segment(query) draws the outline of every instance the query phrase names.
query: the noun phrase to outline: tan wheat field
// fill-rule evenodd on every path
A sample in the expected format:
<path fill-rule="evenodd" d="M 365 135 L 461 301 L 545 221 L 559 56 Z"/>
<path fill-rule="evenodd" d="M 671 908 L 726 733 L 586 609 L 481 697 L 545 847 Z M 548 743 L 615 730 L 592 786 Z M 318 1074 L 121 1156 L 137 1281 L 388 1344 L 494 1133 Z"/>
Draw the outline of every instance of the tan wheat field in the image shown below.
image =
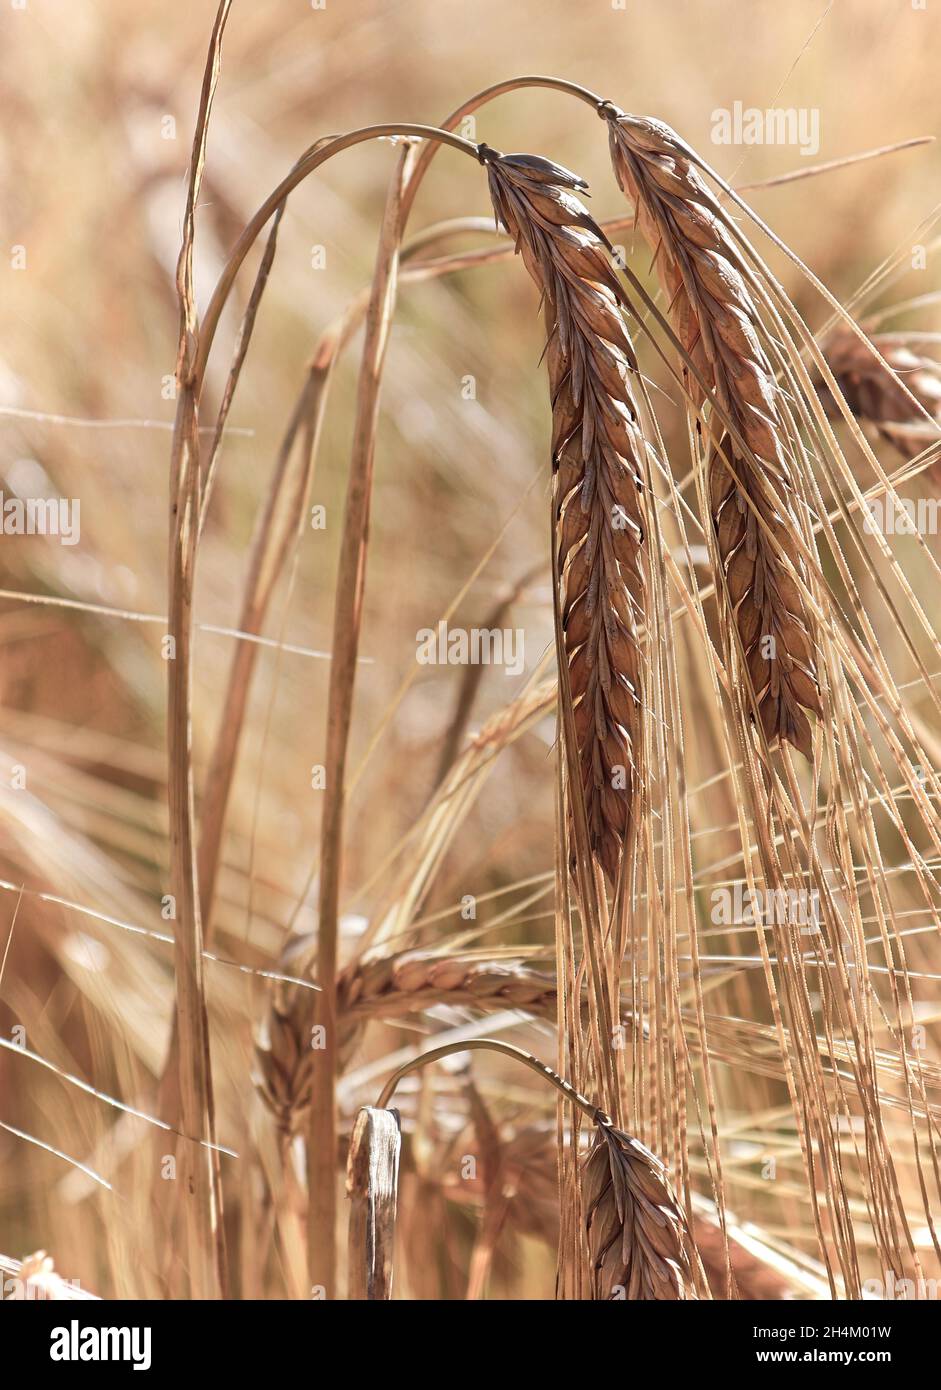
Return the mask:
<path fill-rule="evenodd" d="M 81 537 L 2 535 L 0 756 L 0 1265 L 11 1290 L 106 1298 L 844 1300 L 941 1277 L 940 635 L 941 372 L 937 321 L 936 88 L 917 64 L 853 107 L 827 86 L 836 76 L 873 91 L 874 48 L 929 52 L 939 21 L 912 8 L 886 33 L 880 5 L 859 0 L 852 20 L 801 3 L 743 23 L 752 48 L 716 38 L 734 3 L 551 17 L 482 4 L 501 41 L 476 44 L 425 0 L 346 11 L 199 4 L 166 31 L 158 4 L 79 15 L 37 1 L 3 22 L 21 59 L 5 95 L 20 132 L 0 169 L 12 211 L 8 336 L 0 353 L 4 497 L 79 500 Z M 714 114 L 751 97 L 818 114 L 820 148 L 718 142 Z M 54 52 L 75 85 L 36 82 Z M 680 83 L 653 60 L 668 48 L 688 76 Z"/>

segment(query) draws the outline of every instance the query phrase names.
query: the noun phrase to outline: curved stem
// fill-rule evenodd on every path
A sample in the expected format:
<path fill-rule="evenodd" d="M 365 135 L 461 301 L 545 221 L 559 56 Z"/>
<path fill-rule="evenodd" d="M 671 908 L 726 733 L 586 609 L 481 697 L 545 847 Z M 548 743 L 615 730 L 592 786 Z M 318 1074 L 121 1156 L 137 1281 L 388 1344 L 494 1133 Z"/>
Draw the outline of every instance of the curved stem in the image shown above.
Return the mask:
<path fill-rule="evenodd" d="M 591 90 L 571 81 L 546 75 L 525 75 L 494 84 L 476 93 L 455 110 L 442 122 L 441 129 L 450 132 L 461 120 L 492 100 L 515 90 L 530 87 L 555 89 L 574 96 L 597 109 L 605 104 L 605 100 Z M 418 189 L 437 150 L 437 145 L 431 144 L 420 152 L 413 174 L 403 196 L 403 225 L 407 220 Z"/>
<path fill-rule="evenodd" d="M 239 268 L 264 226 L 290 192 L 311 173 L 340 151 L 372 139 L 397 136 L 433 141 L 436 149 L 438 144 L 445 144 L 479 159 L 477 144 L 446 130 L 420 124 L 406 123 L 386 123 L 362 128 L 346 134 L 321 140 L 309 148 L 286 177 L 278 184 L 244 228 L 218 280 L 201 325 L 193 372 L 193 381 L 198 394 L 202 383 L 209 354 L 221 314 Z"/>
<path fill-rule="evenodd" d="M 314 1055 L 313 1092 L 308 1131 L 307 1162 L 310 1203 L 308 1226 L 310 1270 L 320 1261 L 317 1276 L 331 1298 L 336 1276 L 336 1196 L 335 1171 L 337 1132 L 336 1081 L 338 1071 L 337 976 L 341 883 L 346 823 L 346 773 L 363 614 L 381 382 L 396 298 L 400 233 L 400 198 L 415 151 L 408 144 L 400 152 L 388 190 L 368 306 L 356 399 L 355 420 L 338 561 L 325 734 L 326 790 L 320 830 L 320 876 L 318 899 L 317 970 L 322 992 L 317 998 L 316 1021 L 322 1028 L 326 1046 Z"/>
<path fill-rule="evenodd" d="M 421 153 L 403 194 L 402 225 L 406 224 L 415 196 L 431 161 L 441 145 L 447 145 L 479 159 L 478 144 L 453 133 L 453 128 L 464 117 L 496 97 L 524 87 L 540 87 L 563 91 L 599 109 L 605 102 L 599 95 L 577 83 L 545 75 L 528 75 L 507 80 L 480 91 L 452 113 L 440 128 L 412 123 L 388 123 L 366 127 L 343 135 L 321 139 L 310 147 L 264 202 L 243 230 L 219 278 L 201 325 L 194 363 L 194 383 L 199 393 L 219 319 L 239 268 L 264 226 L 290 192 L 310 174 L 336 153 L 368 140 L 396 136 L 422 139 L 429 142 Z"/>
<path fill-rule="evenodd" d="M 548 1081 L 572 1103 L 576 1105 L 596 1124 L 610 1123 L 608 1116 L 579 1092 L 566 1080 L 536 1057 L 511 1044 L 493 1038 L 476 1038 L 437 1047 L 412 1059 L 394 1072 L 385 1084 L 376 1104 L 376 1108 L 385 1109 L 399 1083 L 405 1076 L 422 1067 L 452 1054 L 473 1050 L 491 1050 L 499 1052 L 525 1065 Z"/>

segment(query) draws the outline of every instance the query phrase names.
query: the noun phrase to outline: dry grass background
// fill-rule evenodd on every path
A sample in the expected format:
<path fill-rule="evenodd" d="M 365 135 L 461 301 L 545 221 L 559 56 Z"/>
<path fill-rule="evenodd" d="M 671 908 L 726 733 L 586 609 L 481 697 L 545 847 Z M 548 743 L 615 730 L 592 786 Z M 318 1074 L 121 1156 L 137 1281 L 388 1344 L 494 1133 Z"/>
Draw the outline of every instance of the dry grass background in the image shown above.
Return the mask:
<path fill-rule="evenodd" d="M 14 925 L 0 984 L 0 1037 L 25 1027 L 27 1047 L 58 1069 L 148 1115 L 170 1113 L 158 1091 L 173 1018 L 173 947 L 126 927 L 172 933 L 159 907 L 169 885 L 163 621 L 167 608 L 167 472 L 178 320 L 175 284 L 190 145 L 214 5 L 30 3 L 0 18 L 6 62 L 0 191 L 7 245 L 26 247 L 26 270 L 5 269 L 0 374 L 3 489 L 81 498 L 81 545 L 2 537 L 0 624 L 0 942 Z M 552 693 L 532 678 L 552 675 L 553 614 L 546 495 L 550 433 L 536 297 L 522 267 L 506 258 L 455 275 L 411 280 L 403 263 L 384 376 L 348 780 L 352 776 L 340 901 L 341 1135 L 407 1048 L 443 1030 L 499 1028 L 555 1064 L 555 720 Z M 201 311 L 240 229 L 305 147 L 324 135 L 383 120 L 437 123 L 473 91 L 520 72 L 546 72 L 581 82 L 628 110 L 665 119 L 728 180 L 750 183 L 802 166 L 794 149 L 714 147 L 710 113 L 735 101 L 819 108 L 822 161 L 939 130 L 941 98 L 930 62 L 941 20 L 900 0 L 821 3 L 530 4 L 236 4 L 228 26 L 197 219 L 195 286 Z M 708 1208 L 720 1152 L 740 1284 L 828 1293 L 820 1261 L 829 1255 L 840 1290 L 879 1273 L 903 1211 L 927 1274 L 938 1272 L 920 1188 L 937 1214 L 933 1148 L 920 1128 L 917 1165 L 902 1073 L 885 1028 L 874 1034 L 881 1070 L 858 1086 L 883 1089 L 879 1145 L 896 1146 L 898 1188 L 875 1205 L 855 1149 L 875 1142 L 851 1106 L 834 1126 L 847 1207 L 817 1229 L 759 955 L 708 929 L 699 939 L 719 1148 L 699 1139 L 695 1102 L 679 1127 L 643 1094 L 637 1131 Z M 322 793 L 311 789 L 311 765 L 324 763 L 330 650 L 360 339 L 333 372 L 310 500 L 326 507 L 326 529 L 284 532 L 285 564 L 263 630 L 291 648 L 260 650 L 246 709 L 211 923 L 212 951 L 229 963 L 293 975 L 309 970 L 318 908 Z M 395 154 L 375 143 L 341 156 L 292 195 L 229 426 L 199 556 L 192 759 L 201 810 L 236 638 L 254 529 L 309 361 L 371 278 Z M 474 1052 L 404 1088 L 396 1293 L 411 1297 L 552 1296 L 558 1226 L 553 1095 L 500 1059 Z M 183 1294 L 190 1284 L 172 1256 L 178 1221 L 174 1184 L 159 1176 L 168 1135 L 82 1091 L 31 1057 L 1 1052 L 0 1129 L 0 1251 L 15 1259 L 45 1247 L 61 1271 L 104 1296 Z M 308 1285 L 303 1159 L 251 1085 L 260 1066 L 284 1117 L 304 1093 L 305 992 L 207 962 L 218 1140 L 240 1156 L 221 1158 L 231 1292 L 237 1296 L 303 1296 Z M 896 250 L 931 240 L 940 154 L 935 145 L 750 194 L 751 203 L 843 303 Z M 596 219 L 624 217 L 602 126 L 590 109 L 553 92 L 522 90 L 481 111 L 476 136 L 497 148 L 549 155 L 588 180 Z M 707 671 L 684 646 L 678 653 L 687 741 L 692 843 L 703 882 L 727 882 L 738 827 Z M 520 678 L 489 670 L 470 692 L 459 668 L 415 666 L 415 638 L 457 600 L 453 625 L 523 627 L 527 662 Z M 492 218 L 483 171 L 443 150 L 419 193 L 409 233 L 450 217 Z M 926 1075 L 936 1105 L 938 946 L 930 932 L 910 938 L 914 1020 L 927 1028 Z M 683 934 L 670 1027 L 689 1033 L 687 1061 L 656 1055 L 659 1082 L 696 1077 L 702 1034 Z M 688 464 L 686 420 L 674 381 L 640 339 L 638 346 L 678 479 Z M 897 683 L 916 679 L 911 654 L 878 609 L 875 580 L 855 575 Z M 252 272 L 238 280 L 209 369 L 206 394 L 218 402 Z M 793 265 L 765 244 L 768 260 L 816 332 L 830 315 Z M 863 306 L 867 312 L 937 290 L 936 254 L 923 271 L 899 276 Z M 909 703 L 924 748 L 938 749 L 938 710 L 916 689 Z M 905 570 L 931 616 L 934 577 L 923 555 L 908 547 Z M 253 1046 L 274 994 L 283 1036 L 273 1055 Z M 724 1253 L 707 1257 L 703 1208 L 694 1232 L 716 1293 L 726 1292 Z M 622 230 L 634 273 L 655 293 L 649 250 Z M 936 921 L 903 888 L 894 907 L 920 929 Z M 933 329 L 936 305 L 893 318 L 890 328 Z M 911 847 L 882 825 L 889 876 Z M 625 1015 L 646 963 L 636 958 L 625 979 Z M 847 1270 L 844 1218 L 852 1221 L 859 1269 Z M 492 246 L 481 229 L 446 248 Z M 853 1069 L 838 1026 L 830 1053 Z M 901 460 L 884 441 L 877 446 L 886 470 Z M 26 767 L 26 789 L 9 786 L 13 765 Z M 465 894 L 477 898 L 476 921 L 459 912 Z"/>

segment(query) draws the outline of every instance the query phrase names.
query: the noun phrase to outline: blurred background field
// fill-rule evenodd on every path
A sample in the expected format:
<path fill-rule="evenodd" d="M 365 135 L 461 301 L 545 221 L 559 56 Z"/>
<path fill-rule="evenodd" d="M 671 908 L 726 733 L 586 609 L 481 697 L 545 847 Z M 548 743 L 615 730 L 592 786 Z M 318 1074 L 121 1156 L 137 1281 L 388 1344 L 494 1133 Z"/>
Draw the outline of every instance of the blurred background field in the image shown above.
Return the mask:
<path fill-rule="evenodd" d="M 125 927 L 167 933 L 160 902 L 167 889 L 164 723 L 168 463 L 177 323 L 174 277 L 194 116 L 215 3 L 31 0 L 4 7 L 0 203 L 5 234 L 0 382 L 0 477 L 4 494 L 80 498 L 81 543 L 3 535 L 0 552 L 0 942 L 10 940 L 0 985 L 0 1037 L 24 1028 L 27 1046 L 59 1068 L 151 1114 L 167 1043 L 173 994 L 171 947 Z M 550 73 L 585 83 L 629 110 L 664 118 L 732 183 L 750 183 L 941 128 L 940 14 L 899 0 L 692 3 L 416 0 L 236 3 L 227 31 L 198 217 L 197 287 L 201 308 L 241 227 L 306 146 L 322 135 L 389 120 L 437 123 L 474 90 L 518 73 Z M 536 297 L 519 264 L 505 261 L 401 290 L 384 384 L 351 764 L 363 772 L 352 794 L 343 898 L 346 953 L 389 894 L 396 850 L 428 802 L 463 674 L 459 667 L 415 668 L 415 632 L 435 625 L 500 534 L 492 555 L 459 602 L 453 622 L 476 627 L 513 591 L 506 625 L 525 630 L 525 672 L 484 671 L 469 723 L 471 733 L 520 691 L 552 648 L 546 497 L 549 425 Z M 311 932 L 321 810 L 310 769 L 322 761 L 335 577 L 356 379 L 358 337 L 337 367 L 310 499 L 327 510 L 324 530 L 305 528 L 272 607 L 265 633 L 298 649 L 260 653 L 225 838 L 213 949 L 257 969 L 276 962 L 290 931 Z M 200 558 L 193 740 L 199 800 L 232 655 L 250 540 L 289 416 L 317 341 L 369 280 L 394 151 L 382 143 L 350 151 L 293 195 L 233 414 Z M 154 1194 L 153 1174 L 167 1140 L 25 1057 L 0 1051 L 0 1121 L 61 1153 L 0 1129 L 0 1251 L 14 1258 L 46 1247 L 63 1272 L 104 1295 L 166 1293 L 168 1272 L 154 1252 L 173 1219 Z M 459 829 L 421 908 L 459 935 L 461 897 L 508 894 L 512 936 L 495 920 L 482 940 L 551 949 L 555 722 L 548 712 L 502 753 Z M 941 151 L 927 146 L 748 195 L 756 208 L 842 301 L 890 254 L 912 243 L 937 202 Z M 264 983 L 224 965 L 208 966 L 221 1141 L 247 1159 L 222 1161 L 242 1295 L 293 1293 L 288 1222 L 274 1256 L 253 1261 L 254 1218 L 284 1198 L 265 1112 L 252 1090 L 252 1035 L 267 1001 Z M 588 178 L 596 218 L 622 216 L 626 208 L 610 174 L 604 128 L 589 109 L 550 92 L 521 91 L 481 111 L 475 135 L 499 149 L 542 152 Z M 484 1199 L 421 1153 L 408 1161 L 425 1223 L 446 1209 L 448 1235 L 422 1285 L 424 1226 L 403 1234 L 417 1250 L 403 1287 L 417 1296 L 462 1296 Z M 779 1092 L 750 1079 L 747 1107 L 767 1114 L 730 1143 L 734 1211 L 813 1254 L 797 1182 L 775 1233 L 761 1173 L 770 1151 L 794 1159 Z M 794 148 L 713 146 L 710 114 L 735 103 L 818 108 L 821 150 L 808 162 Z M 468 160 L 443 150 L 418 196 L 410 231 L 447 218 L 490 215 L 484 176 Z M 491 1272 L 490 1291 L 551 1296 L 555 1257 L 530 1207 Z M 487 1067 L 479 1084 L 503 1123 L 552 1126 L 552 1109 Z M 449 1153 L 467 1153 L 465 1076 L 443 1072 L 436 1082 L 454 1118 L 438 1137 Z M 223 320 L 207 390 L 218 401 L 251 272 Z M 781 255 L 768 258 L 814 329 L 824 310 Z M 643 364 L 664 388 L 667 437 L 685 443 L 684 412 L 653 356 Z M 936 260 L 894 282 L 885 303 L 935 291 Z M 359 1062 L 413 1040 L 415 1024 L 363 1042 Z M 550 1029 L 532 1024 L 528 1044 L 553 1057 Z M 637 275 L 649 276 L 649 253 L 627 243 Z M 546 894 L 530 904 L 525 885 L 542 874 Z M 747 1108 L 731 1068 L 727 1104 Z M 64 1153 L 112 1184 L 110 1191 L 63 1159 Z M 932 309 L 902 323 L 933 328 Z M 696 694 L 685 714 L 695 741 Z M 456 245 L 487 245 L 484 231 Z"/>

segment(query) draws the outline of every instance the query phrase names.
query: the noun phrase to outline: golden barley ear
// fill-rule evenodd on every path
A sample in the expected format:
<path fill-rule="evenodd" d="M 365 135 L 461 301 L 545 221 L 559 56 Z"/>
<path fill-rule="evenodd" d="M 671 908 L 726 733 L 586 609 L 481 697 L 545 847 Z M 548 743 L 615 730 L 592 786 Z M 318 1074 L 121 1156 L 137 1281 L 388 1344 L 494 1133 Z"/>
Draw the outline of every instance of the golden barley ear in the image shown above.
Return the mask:
<path fill-rule="evenodd" d="M 833 332 L 823 345 L 824 355 L 839 389 L 856 418 L 878 430 L 879 434 L 905 455 L 913 456 L 932 444 L 937 445 L 941 426 L 941 362 L 921 351 L 923 335 L 900 333 L 871 334 L 868 340 L 904 385 L 904 389 L 853 330 L 841 328 Z M 818 374 L 814 382 L 831 418 L 840 418 L 832 395 Z M 940 476 L 937 459 L 930 467 L 935 481 Z"/>
<path fill-rule="evenodd" d="M 513 1008 L 555 1024 L 558 1011 L 556 974 L 536 968 L 525 960 L 488 957 L 480 952 L 411 949 L 397 952 L 359 957 L 348 965 L 338 976 L 339 1055 L 344 1064 L 358 1047 L 368 1022 L 397 1020 L 444 1003 L 485 1014 Z M 311 1030 L 315 1020 L 316 992 L 281 982 L 272 988 L 267 1009 L 254 1044 L 255 1084 L 261 1098 L 283 1135 L 301 1132 L 313 1093 Z M 635 1026 L 626 996 L 620 1002 L 620 1025 L 625 1031 Z"/>
<path fill-rule="evenodd" d="M 603 1119 L 598 1122 L 594 1140 L 583 1169 L 583 1190 L 586 1228 L 590 1260 L 592 1297 L 597 1300 L 617 1299 L 667 1301 L 698 1299 L 696 1272 L 698 1257 L 683 1213 L 670 1184 L 664 1166 L 644 1145 Z"/>
<path fill-rule="evenodd" d="M 498 219 L 513 238 L 526 267 L 541 292 L 548 340 L 546 354 L 551 392 L 553 472 L 552 515 L 566 671 L 560 666 L 560 688 L 569 687 L 590 850 L 613 883 L 631 827 L 637 782 L 643 700 L 642 630 L 646 587 L 642 482 L 644 442 L 630 380 L 637 367 L 621 308 L 621 292 L 610 262 L 606 237 L 573 192 L 586 187 L 581 179 L 547 160 L 511 155 L 487 160 L 491 196 Z"/>
<path fill-rule="evenodd" d="M 279 1132 L 286 1137 L 300 1129 L 300 1120 L 308 1112 L 312 1096 L 313 1076 L 311 1053 L 311 1029 L 315 1018 L 316 996 L 312 990 L 278 985 L 273 991 L 263 1023 L 254 1042 L 254 1083 L 264 1103 L 275 1119 Z"/>
<path fill-rule="evenodd" d="M 707 389 L 722 412 L 707 419 L 714 441 L 706 460 L 708 502 L 722 573 L 717 576 L 717 592 L 730 606 L 755 697 L 755 708 L 769 744 L 781 738 L 811 757 L 811 729 L 806 713 L 822 714 L 816 671 L 817 643 L 814 625 L 795 576 L 808 581 L 800 546 L 799 506 L 788 468 L 783 394 L 762 343 L 761 318 L 739 251 L 727 229 L 720 206 L 679 137 L 663 122 L 631 116 L 607 110 L 611 159 L 620 188 L 634 203 L 637 225 L 652 248 L 674 330 L 685 353 L 684 376 L 690 400 L 699 411 Z"/>

